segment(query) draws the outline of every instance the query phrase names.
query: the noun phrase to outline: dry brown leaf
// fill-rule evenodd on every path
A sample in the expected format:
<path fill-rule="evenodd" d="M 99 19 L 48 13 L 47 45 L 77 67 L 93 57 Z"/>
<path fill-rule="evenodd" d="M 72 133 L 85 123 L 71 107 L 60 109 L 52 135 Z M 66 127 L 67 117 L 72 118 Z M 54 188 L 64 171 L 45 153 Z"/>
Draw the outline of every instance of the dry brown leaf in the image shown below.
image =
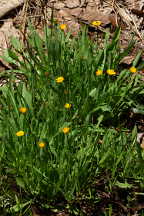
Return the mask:
<path fill-rule="evenodd" d="M 65 21 L 69 21 L 73 19 L 72 15 L 70 13 L 70 9 L 66 8 L 63 9 L 59 11 L 58 10 L 57 17 L 58 21 L 60 22 Z"/>
<path fill-rule="evenodd" d="M 130 55 L 132 56 L 127 56 L 122 59 L 121 63 L 123 63 L 129 65 L 132 63 L 135 58 L 135 56 L 134 56 Z"/>
<path fill-rule="evenodd" d="M 82 13 L 84 14 L 79 17 L 79 18 L 84 21 L 88 21 L 90 23 L 93 21 L 98 20 L 102 22 L 102 26 L 104 26 L 112 22 L 110 20 L 109 14 L 107 15 L 102 12 L 95 10 L 97 9 L 90 10 L 88 9 Z"/>
<path fill-rule="evenodd" d="M 87 4 L 87 0 L 80 0 L 80 4 L 79 7 L 83 7 Z"/>
<path fill-rule="evenodd" d="M 93 8 L 93 7 L 97 9 L 101 7 L 101 0 L 88 0 L 87 3 L 87 8 Z"/>
<path fill-rule="evenodd" d="M 61 2 L 55 2 L 57 3 L 53 3 L 55 4 L 53 5 L 55 9 L 59 10 L 64 8 L 65 7 L 65 3 Z"/>
<path fill-rule="evenodd" d="M 80 14 L 82 10 L 81 8 L 69 9 L 70 8 L 65 8 L 57 12 L 57 18 L 58 22 L 61 22 L 66 24 L 67 26 L 66 33 L 67 31 L 71 32 L 72 35 L 75 36 L 77 35 L 80 29 L 80 25 L 77 21 L 76 23 L 76 19 L 73 17 L 78 17 Z"/>
<path fill-rule="evenodd" d="M 2 56 L 7 48 L 10 46 L 10 39 L 11 37 L 15 37 L 19 38 L 20 37 L 20 33 L 13 25 L 12 19 L 9 19 L 5 21 L 3 25 L 0 29 L 0 56 Z M 0 61 L 7 67 L 10 67 L 8 63 L 6 62 L 1 58 L 0 57 Z"/>
<path fill-rule="evenodd" d="M 0 0 L 0 18 L 13 9 L 16 8 L 24 3 L 24 0 Z"/>
<path fill-rule="evenodd" d="M 79 17 L 82 12 L 82 8 L 78 7 L 80 8 L 76 8 L 72 9 L 69 11 L 72 16 Z"/>
<path fill-rule="evenodd" d="M 144 4 L 144 1 L 142 0 L 125 0 L 126 2 L 126 4 L 130 10 L 133 9 L 137 9 L 137 10 L 141 9 Z"/>
<path fill-rule="evenodd" d="M 128 26 L 132 24 L 132 19 L 130 15 L 128 10 L 120 7 L 118 5 L 117 10 L 117 11 L 122 18 L 122 20 L 124 20 L 127 24 Z"/>
<path fill-rule="evenodd" d="M 66 0 L 65 3 L 66 7 L 71 8 L 71 9 L 79 7 L 80 3 L 80 1 L 78 0 Z"/>

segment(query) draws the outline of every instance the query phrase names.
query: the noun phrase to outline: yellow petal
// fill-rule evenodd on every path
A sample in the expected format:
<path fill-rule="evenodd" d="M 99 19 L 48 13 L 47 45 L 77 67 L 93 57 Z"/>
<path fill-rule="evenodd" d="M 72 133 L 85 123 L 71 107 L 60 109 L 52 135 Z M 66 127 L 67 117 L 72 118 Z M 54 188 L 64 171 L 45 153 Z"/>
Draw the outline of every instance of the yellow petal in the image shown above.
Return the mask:
<path fill-rule="evenodd" d="M 18 131 L 16 134 L 16 136 L 21 137 L 19 136 L 24 136 L 25 132 L 24 134 L 24 131 Z"/>

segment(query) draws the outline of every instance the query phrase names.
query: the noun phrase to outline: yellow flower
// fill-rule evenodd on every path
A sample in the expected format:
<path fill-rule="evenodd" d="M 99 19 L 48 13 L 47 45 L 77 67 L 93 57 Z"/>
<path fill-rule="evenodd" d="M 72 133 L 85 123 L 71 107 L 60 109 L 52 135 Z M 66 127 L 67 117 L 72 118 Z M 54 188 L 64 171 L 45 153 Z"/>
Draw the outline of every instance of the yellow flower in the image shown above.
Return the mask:
<path fill-rule="evenodd" d="M 20 107 L 19 110 L 19 112 L 24 113 L 28 112 L 27 111 L 27 108 L 25 107 Z"/>
<path fill-rule="evenodd" d="M 108 69 L 107 72 L 108 75 L 116 75 L 116 72 L 112 69 Z"/>
<path fill-rule="evenodd" d="M 131 66 L 129 70 L 131 71 L 129 72 L 136 73 L 137 71 L 137 69 L 136 68 L 132 66 L 132 68 Z"/>
<path fill-rule="evenodd" d="M 46 144 L 45 142 L 39 142 L 38 144 L 40 148 L 44 148 Z"/>
<path fill-rule="evenodd" d="M 64 30 L 68 27 L 67 26 L 66 24 L 62 24 L 58 27 L 62 30 Z"/>
<path fill-rule="evenodd" d="M 98 21 L 94 21 L 90 24 L 96 27 L 101 25 L 103 23 L 101 21 L 97 20 Z"/>
<path fill-rule="evenodd" d="M 64 81 L 64 77 L 60 76 L 61 77 L 56 78 L 56 82 L 58 83 L 62 83 Z"/>
<path fill-rule="evenodd" d="M 24 136 L 25 132 L 24 134 L 24 131 L 18 131 L 16 134 L 16 136 L 21 137 L 19 136 Z"/>
<path fill-rule="evenodd" d="M 96 75 L 98 76 L 103 74 L 103 71 L 99 69 L 96 71 Z"/>
<path fill-rule="evenodd" d="M 70 109 L 71 108 L 71 104 L 67 103 L 63 106 L 67 109 Z"/>
<path fill-rule="evenodd" d="M 64 134 L 65 134 L 69 133 L 70 129 L 69 127 L 64 127 L 62 130 Z"/>

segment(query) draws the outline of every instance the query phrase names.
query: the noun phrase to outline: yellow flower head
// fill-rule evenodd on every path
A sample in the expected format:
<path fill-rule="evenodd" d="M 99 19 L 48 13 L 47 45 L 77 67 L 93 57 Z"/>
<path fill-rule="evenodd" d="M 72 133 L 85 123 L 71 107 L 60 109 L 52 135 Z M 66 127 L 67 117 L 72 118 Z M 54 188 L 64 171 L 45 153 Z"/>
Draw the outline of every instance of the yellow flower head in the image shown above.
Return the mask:
<path fill-rule="evenodd" d="M 95 72 L 97 76 L 104 74 L 103 73 L 103 71 L 99 69 Z"/>
<path fill-rule="evenodd" d="M 72 105 L 68 103 L 67 102 L 64 106 L 66 109 L 70 109 Z"/>
<path fill-rule="evenodd" d="M 69 127 L 64 127 L 62 130 L 64 134 L 65 134 L 69 133 L 70 129 Z"/>
<path fill-rule="evenodd" d="M 27 112 L 27 108 L 25 107 L 20 107 L 19 110 L 20 113 L 26 113 Z"/>
<path fill-rule="evenodd" d="M 131 73 L 136 73 L 137 71 L 137 69 L 136 68 L 132 66 L 133 67 L 129 67 L 131 68 L 129 69 Z"/>
<path fill-rule="evenodd" d="M 67 26 L 66 24 L 62 24 L 58 27 L 62 30 L 64 30 L 68 27 Z"/>
<path fill-rule="evenodd" d="M 94 21 L 90 24 L 96 27 L 101 25 L 103 23 L 101 21 L 97 20 L 98 21 Z"/>
<path fill-rule="evenodd" d="M 16 136 L 21 137 L 19 136 L 24 136 L 25 132 L 24 134 L 24 131 L 18 131 L 16 134 Z"/>
<path fill-rule="evenodd" d="M 116 73 L 113 69 L 109 69 L 106 71 L 108 75 L 116 75 Z"/>
<path fill-rule="evenodd" d="M 64 77 L 60 76 L 61 77 L 56 78 L 56 82 L 58 83 L 62 83 L 64 81 Z"/>
<path fill-rule="evenodd" d="M 46 144 L 45 142 L 39 142 L 38 144 L 40 148 L 44 148 Z"/>

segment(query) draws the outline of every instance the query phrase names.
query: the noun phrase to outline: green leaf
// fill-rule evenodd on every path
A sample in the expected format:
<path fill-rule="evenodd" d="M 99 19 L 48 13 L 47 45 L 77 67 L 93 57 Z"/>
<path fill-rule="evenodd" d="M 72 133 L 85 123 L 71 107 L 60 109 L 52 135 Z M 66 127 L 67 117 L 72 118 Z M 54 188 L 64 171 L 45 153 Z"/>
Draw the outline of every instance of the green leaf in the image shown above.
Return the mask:
<path fill-rule="evenodd" d="M 92 90 L 91 91 L 89 94 L 89 96 L 94 97 L 96 95 L 97 89 L 98 88 L 95 88 Z"/>
<path fill-rule="evenodd" d="M 144 106 L 137 106 L 136 108 L 132 108 L 133 113 L 144 115 Z"/>
<path fill-rule="evenodd" d="M 25 184 L 23 179 L 20 177 L 16 177 L 16 182 L 18 186 L 24 189 L 25 188 Z"/>
<path fill-rule="evenodd" d="M 111 156 L 111 149 L 109 150 L 105 153 L 104 154 L 99 162 L 99 165 L 103 164 L 109 156 L 110 154 Z"/>
<path fill-rule="evenodd" d="M 140 50 L 137 55 L 135 59 L 136 60 L 134 60 L 132 65 L 135 67 L 137 66 L 135 65 L 137 65 L 139 61 L 141 56 L 142 56 L 143 50 Z"/>
<path fill-rule="evenodd" d="M 121 188 L 132 188 L 133 185 L 126 182 L 124 183 L 122 183 L 118 181 L 114 184 L 117 186 Z"/>
<path fill-rule="evenodd" d="M 120 30 L 119 26 L 116 30 L 112 39 L 112 41 L 109 45 L 108 43 L 107 50 L 107 51 L 115 49 L 115 47 L 117 44 L 119 40 L 120 34 Z"/>
<path fill-rule="evenodd" d="M 30 201 L 23 203 L 18 203 L 9 209 L 13 212 L 14 211 L 15 212 L 19 212 L 20 211 L 25 207 L 31 204 L 32 201 L 30 199 Z"/>
<path fill-rule="evenodd" d="M 22 95 L 24 98 L 29 107 L 32 109 L 32 96 L 31 92 L 27 89 L 25 84 L 23 84 Z"/>
<path fill-rule="evenodd" d="M 11 43 L 12 45 L 15 49 L 20 51 L 23 47 L 22 43 L 20 42 L 21 41 L 16 38 L 17 37 L 12 37 L 11 39 Z"/>
<path fill-rule="evenodd" d="M 9 63 L 16 64 L 16 62 L 9 54 L 9 50 L 5 50 L 4 53 L 4 54 L 5 55 L 1 56 L 0 57 L 1 58 L 5 61 Z"/>

